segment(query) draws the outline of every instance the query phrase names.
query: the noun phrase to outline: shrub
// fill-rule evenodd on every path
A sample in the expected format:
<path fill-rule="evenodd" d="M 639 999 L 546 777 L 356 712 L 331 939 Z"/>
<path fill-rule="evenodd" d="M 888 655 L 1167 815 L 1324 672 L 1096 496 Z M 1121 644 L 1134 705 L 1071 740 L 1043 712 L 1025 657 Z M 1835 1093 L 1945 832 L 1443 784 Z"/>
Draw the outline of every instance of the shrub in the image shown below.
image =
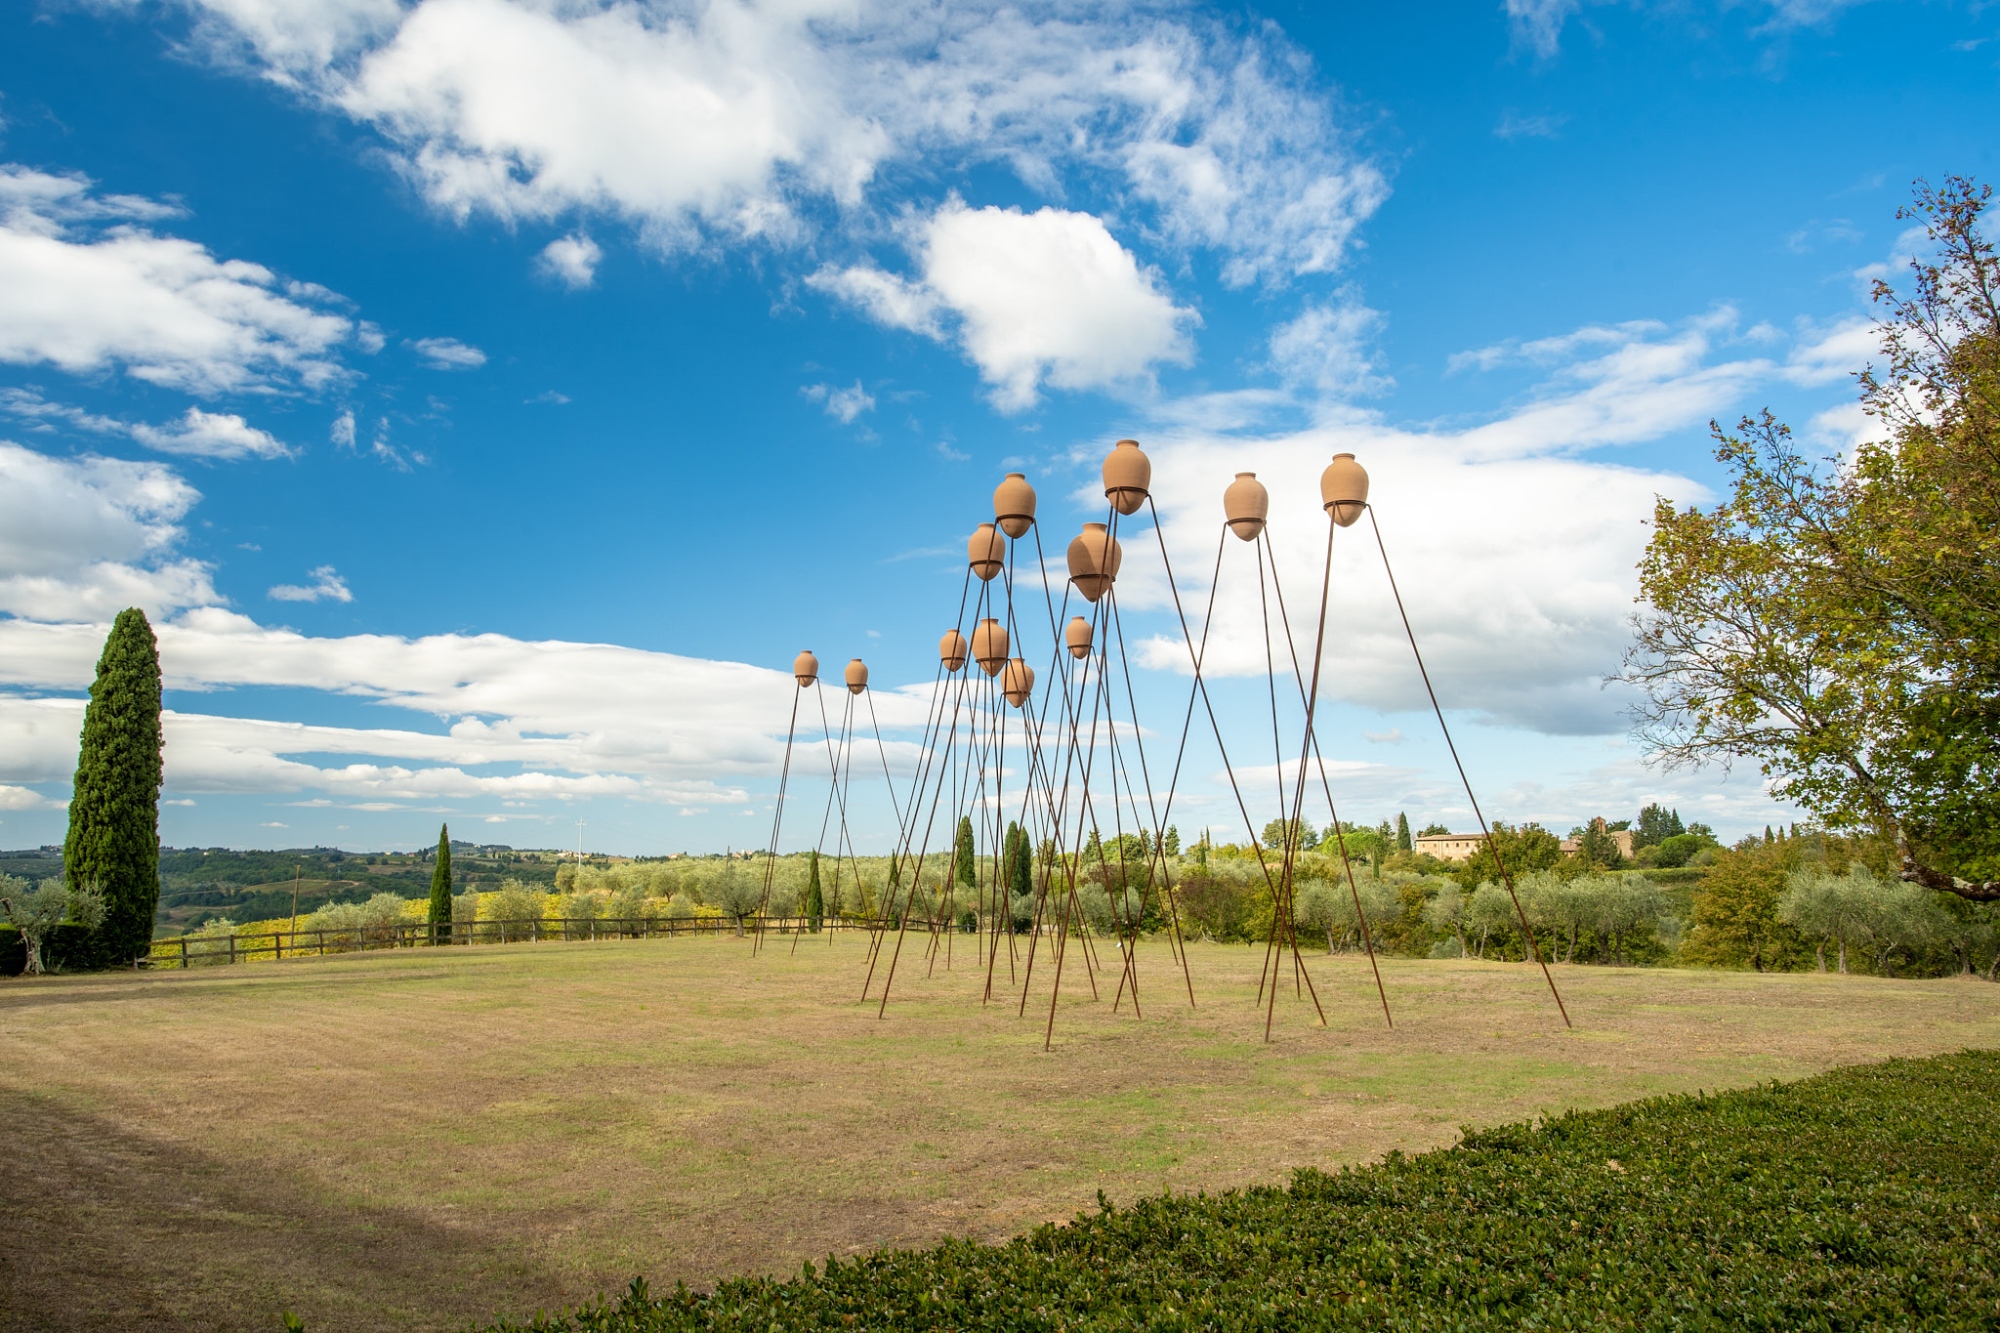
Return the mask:
<path fill-rule="evenodd" d="M 1925 1061 L 1898 1061 L 1714 1096 L 1678 1096 L 1468 1133 L 1458 1147 L 1330 1174 L 1301 1169 L 1289 1187 L 1154 1197 L 1120 1209 L 1099 1194 L 1099 1210 L 995 1246 L 955 1239 L 921 1251 L 879 1251 L 784 1280 L 752 1276 L 655 1298 L 637 1281 L 623 1299 L 521 1324 L 499 1323 L 488 1333 L 666 1333 L 670 1330 L 867 1329 L 879 1330 L 1344 1329 L 1991 1329 L 2000 1300 L 1995 1198 L 2000 1198 L 2000 1143 L 1990 1131 L 1991 1088 L 2000 1077 L 2000 1053 L 1970 1052 Z"/>

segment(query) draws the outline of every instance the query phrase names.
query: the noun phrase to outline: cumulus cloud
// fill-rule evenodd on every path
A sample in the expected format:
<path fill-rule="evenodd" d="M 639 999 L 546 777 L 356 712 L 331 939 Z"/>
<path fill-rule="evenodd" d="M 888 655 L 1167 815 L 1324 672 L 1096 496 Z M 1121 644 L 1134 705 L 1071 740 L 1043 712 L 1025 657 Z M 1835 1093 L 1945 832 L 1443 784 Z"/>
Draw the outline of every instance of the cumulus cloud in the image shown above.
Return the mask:
<path fill-rule="evenodd" d="M 332 353 L 354 333 L 351 320 L 326 308 L 317 294 L 288 290 L 269 269 L 243 260 L 220 260 L 196 243 L 154 233 L 137 224 L 173 216 L 178 210 L 125 196 L 95 197 L 84 177 L 51 175 L 16 166 L 0 166 L 0 291 L 0 362 L 50 365 L 74 374 L 118 368 L 137 379 L 198 394 L 322 386 L 342 373 Z"/>
<path fill-rule="evenodd" d="M 156 625 L 168 688 L 217 694 L 239 687 L 289 687 L 367 699 L 417 720 L 448 719 L 444 732 L 412 726 L 332 727 L 177 711 L 167 719 L 167 781 L 179 791 L 319 791 L 346 798 L 415 799 L 485 796 L 530 799 L 602 795 L 671 803 L 742 804 L 749 799 L 741 780 L 776 772 L 784 738 L 770 734 L 796 688 L 787 672 L 600 644 L 524 641 L 499 635 L 313 637 L 263 626 L 228 610 L 199 607 Z M 82 699 L 13 695 L 0 690 L 0 782 L 62 781 L 73 767 Z M 79 690 L 88 685 L 106 626 L 0 620 L 0 687 Z M 882 690 L 875 699 L 884 727 L 920 727 L 925 707 L 919 698 Z M 912 746 L 891 741 L 891 763 L 909 763 Z M 827 763 L 794 755 L 794 763 Z"/>
<path fill-rule="evenodd" d="M 593 285 L 596 269 L 602 257 L 601 247 L 586 235 L 563 236 L 547 245 L 538 257 L 538 266 L 542 272 L 573 290 L 585 289 Z"/>
<path fill-rule="evenodd" d="M 913 238 L 921 286 L 867 268 L 824 274 L 813 280 L 819 287 L 852 302 L 880 321 L 939 337 L 949 336 L 937 312 L 948 311 L 955 317 L 953 335 L 990 385 L 995 404 L 1010 412 L 1034 405 L 1042 382 L 1064 389 L 1102 388 L 1144 378 L 1160 362 L 1185 364 L 1193 357 L 1188 328 L 1199 321 L 1193 309 L 1176 306 L 1157 280 L 1093 215 L 1045 207 L 1032 213 L 994 207 L 973 209 L 954 199 L 923 223 Z"/>
<path fill-rule="evenodd" d="M 165 465 L 100 458 L 60 459 L 0 440 L 0 612 L 51 620 L 105 620 L 122 607 L 137 605 L 156 615 L 176 608 L 219 600 L 205 564 L 172 554 L 183 533 L 180 522 L 200 495 Z"/>
<path fill-rule="evenodd" d="M 415 351 L 434 369 L 451 370 L 477 369 L 486 363 L 486 354 L 478 348 L 449 337 L 435 337 L 415 340 L 408 345 Z"/>
<path fill-rule="evenodd" d="M 1593 734 L 1623 730 L 1622 697 L 1601 687 L 1627 640 L 1646 519 L 1658 494 L 1688 503 L 1705 495 L 1697 484 L 1668 472 L 1625 466 L 1589 451 L 1666 437 L 1738 408 L 1754 385 L 1787 378 L 1785 364 L 1762 356 L 1728 360 L 1727 324 L 1711 314 L 1673 326 L 1594 327 L 1493 355 L 1542 365 L 1544 379 L 1526 400 L 1490 421 L 1417 431 L 1364 417 L 1322 423 L 1301 431 L 1254 435 L 1180 424 L 1147 444 L 1154 459 L 1154 493 L 1188 606 L 1206 605 L 1206 556 L 1216 546 L 1222 487 L 1236 471 L 1256 471 L 1274 496 L 1269 535 L 1295 617 L 1316 599 L 1328 528 L 1315 501 L 1318 474 L 1335 452 L 1354 452 L 1371 473 L 1371 494 L 1415 630 L 1444 704 L 1541 733 Z M 1336 534 L 1325 681 L 1330 697 L 1389 713 L 1428 707 L 1367 521 Z M 1227 542 L 1206 674 L 1254 674 L 1265 667 L 1254 559 Z M 1171 606 L 1152 543 L 1129 540 L 1120 597 L 1133 608 Z M 1150 666 L 1186 672 L 1189 653 L 1176 634 L 1147 642 L 1141 657 Z M 1311 625 L 1293 620 L 1302 660 L 1310 660 Z"/>
<path fill-rule="evenodd" d="M 346 604 L 353 600 L 353 595 L 345 581 L 332 565 L 322 565 L 308 572 L 313 582 L 306 585 L 276 585 L 267 590 L 267 596 L 274 600 L 293 602 L 337 601 Z"/>
<path fill-rule="evenodd" d="M 1242 33 L 1221 23 L 1107 3 L 1031 10 L 1001 3 L 940 6 L 909 0 L 757 6 L 725 1 L 649 6 L 594 1 L 557 7 L 524 0 L 318 0 L 190 0 L 214 42 L 311 98 L 375 128 L 392 144 L 404 171 L 439 209 L 515 220 L 593 211 L 630 220 L 656 246 L 685 249 L 711 238 L 795 240 L 810 231 L 815 210 L 867 208 L 869 187 L 902 165 L 1003 163 L 1032 188 L 1056 193 L 1067 179 L 1116 193 L 1164 244 L 1218 250 L 1226 280 L 1237 285 L 1335 269 L 1355 229 L 1387 196 L 1383 173 L 1362 156 L 1303 56 L 1268 28 Z"/>

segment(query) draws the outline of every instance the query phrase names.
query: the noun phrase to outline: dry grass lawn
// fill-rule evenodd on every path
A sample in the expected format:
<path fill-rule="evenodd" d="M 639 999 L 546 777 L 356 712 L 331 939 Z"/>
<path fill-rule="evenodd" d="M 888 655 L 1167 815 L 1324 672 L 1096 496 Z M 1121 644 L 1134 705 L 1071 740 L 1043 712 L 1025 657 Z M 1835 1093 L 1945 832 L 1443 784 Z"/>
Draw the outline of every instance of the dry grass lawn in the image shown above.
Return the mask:
<path fill-rule="evenodd" d="M 1190 1012 L 1165 947 L 1144 948 L 1145 1018 L 1095 1002 L 1073 971 L 1049 1054 L 1038 1017 L 981 1005 L 970 968 L 926 979 L 906 959 L 886 1022 L 858 1002 L 863 941 L 846 936 L 756 958 L 730 938 L 428 950 L 165 973 L 0 982 L 0 1103 L 10 1160 L 0 1175 L 0 1329 L 272 1329 L 289 1308 L 316 1330 L 452 1329 L 621 1287 L 633 1274 L 698 1283 L 738 1270 L 793 1271 L 803 1259 L 966 1234 L 995 1239 L 1112 1197 L 1282 1181 L 1293 1166 L 1351 1163 L 1452 1142 L 1457 1128 L 1652 1095 L 1803 1075 L 1840 1064 L 2000 1044 L 2000 988 L 1985 983 L 1592 968 L 1557 969 L 1577 1027 L 1565 1032 L 1536 973 L 1519 965 L 1391 960 L 1383 965 L 1398 1026 L 1385 1030 L 1363 960 L 1309 956 L 1330 1020 L 1322 1030 L 1286 985 L 1271 1045 L 1252 1001 L 1260 951 L 1218 945 L 1191 949 L 1199 1008 Z"/>

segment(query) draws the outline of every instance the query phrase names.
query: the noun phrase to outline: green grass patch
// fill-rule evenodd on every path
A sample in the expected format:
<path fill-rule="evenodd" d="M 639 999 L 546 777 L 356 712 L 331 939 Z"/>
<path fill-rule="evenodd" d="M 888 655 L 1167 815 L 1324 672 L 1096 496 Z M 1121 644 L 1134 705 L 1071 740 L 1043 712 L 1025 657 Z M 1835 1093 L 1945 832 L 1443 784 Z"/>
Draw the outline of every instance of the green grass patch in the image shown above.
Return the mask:
<path fill-rule="evenodd" d="M 2000 1323 L 2000 1148 L 1992 1113 L 2000 1052 L 1971 1052 L 1922 1060 L 1898 1060 L 1712 1096 L 1679 1095 L 1467 1133 L 1459 1146 L 1332 1173 L 1302 1169 L 1289 1187 L 1148 1198 L 1048 1225 L 1000 1246 L 953 1240 L 924 1250 L 884 1250 L 785 1280 L 745 1278 L 653 1299 L 639 1282 L 620 1300 L 492 1329 L 548 1333 L 632 1333 L 688 1329 L 1388 1329 L 1990 1329 Z"/>

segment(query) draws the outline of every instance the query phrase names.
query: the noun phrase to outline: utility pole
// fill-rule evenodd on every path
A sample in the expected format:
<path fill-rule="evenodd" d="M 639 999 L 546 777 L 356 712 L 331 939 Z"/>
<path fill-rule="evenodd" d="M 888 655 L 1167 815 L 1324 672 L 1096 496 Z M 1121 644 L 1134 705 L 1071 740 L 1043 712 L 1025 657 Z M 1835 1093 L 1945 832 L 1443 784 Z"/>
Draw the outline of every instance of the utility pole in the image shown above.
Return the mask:
<path fill-rule="evenodd" d="M 299 862 L 295 870 L 295 881 L 292 907 L 290 932 L 295 947 L 296 941 L 299 890 L 302 873 L 302 862 Z M 282 951 L 278 950 L 278 956 L 282 958 Z"/>

